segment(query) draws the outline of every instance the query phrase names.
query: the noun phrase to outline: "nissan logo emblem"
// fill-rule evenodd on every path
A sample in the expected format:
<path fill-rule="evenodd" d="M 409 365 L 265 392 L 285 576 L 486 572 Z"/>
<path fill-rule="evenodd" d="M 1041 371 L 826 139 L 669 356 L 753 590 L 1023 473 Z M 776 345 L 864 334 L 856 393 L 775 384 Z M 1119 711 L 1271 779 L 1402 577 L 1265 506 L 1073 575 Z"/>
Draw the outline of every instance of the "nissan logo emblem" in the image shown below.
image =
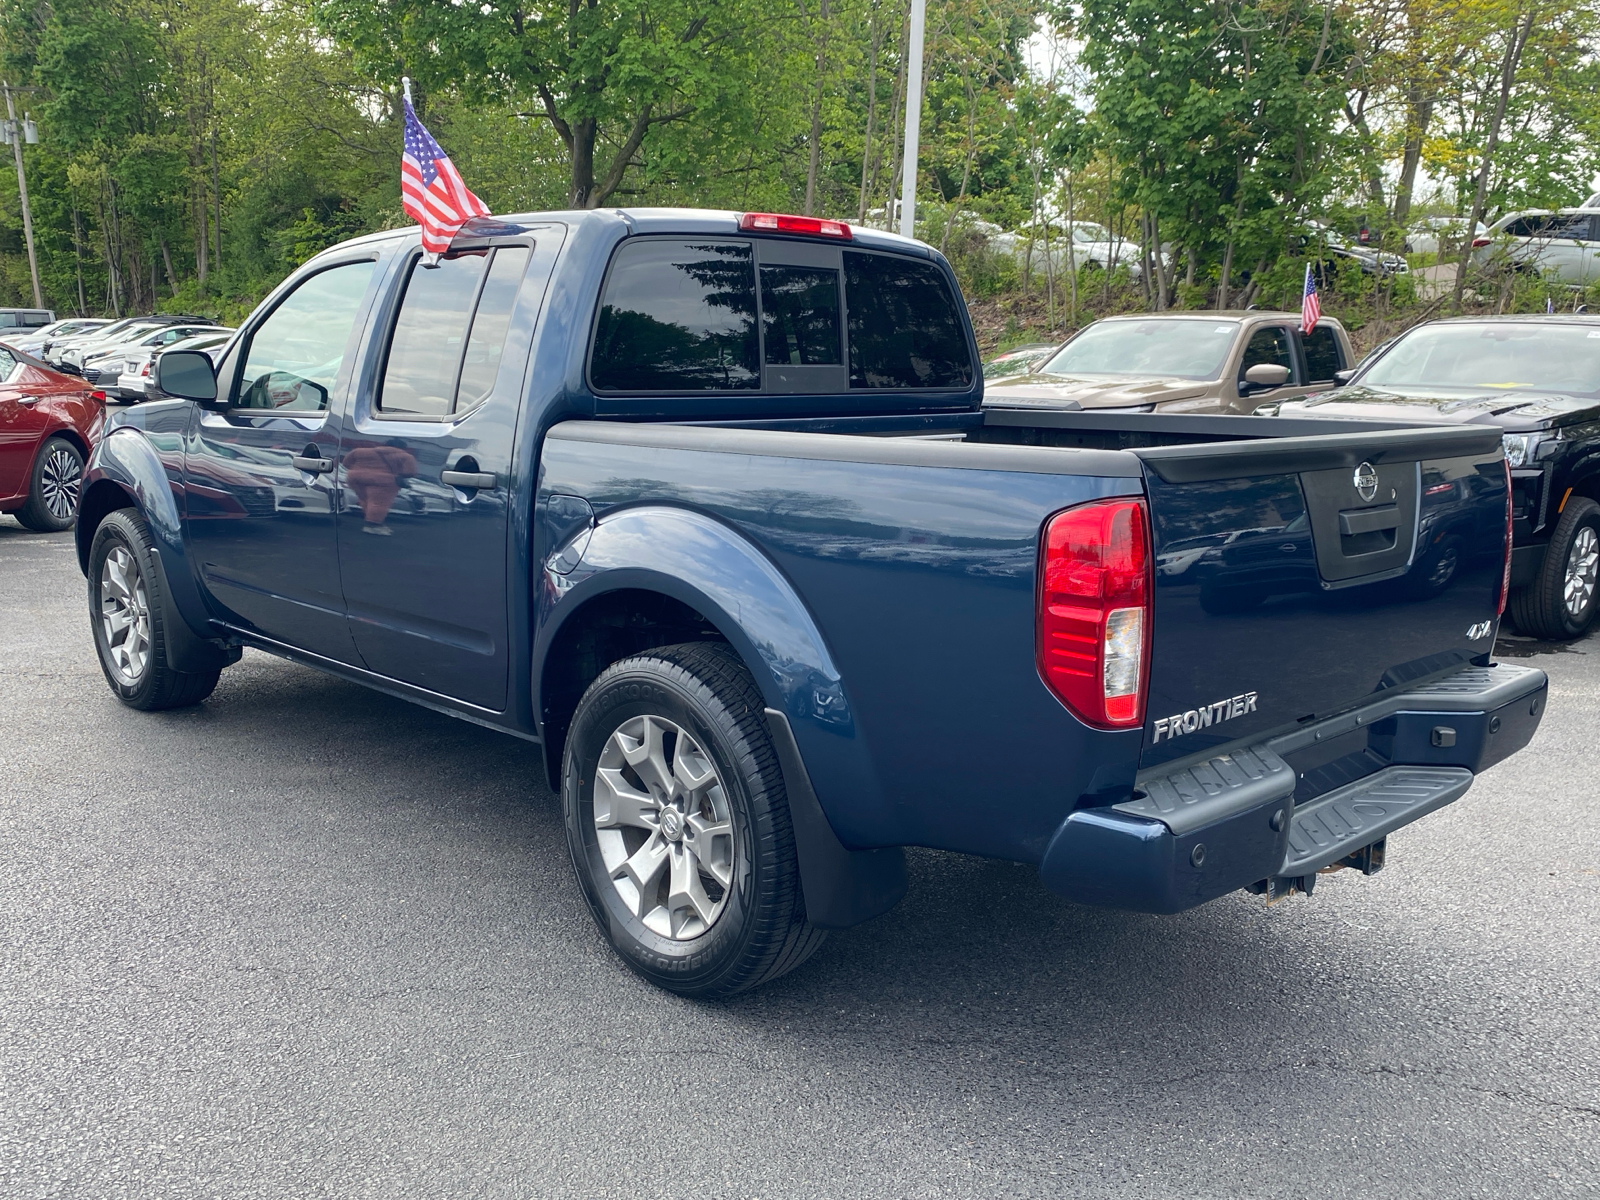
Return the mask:
<path fill-rule="evenodd" d="M 1370 501 L 1374 499 L 1377 493 L 1379 480 L 1374 467 L 1368 462 L 1362 462 L 1355 470 L 1352 481 L 1355 488 L 1363 501 Z"/>

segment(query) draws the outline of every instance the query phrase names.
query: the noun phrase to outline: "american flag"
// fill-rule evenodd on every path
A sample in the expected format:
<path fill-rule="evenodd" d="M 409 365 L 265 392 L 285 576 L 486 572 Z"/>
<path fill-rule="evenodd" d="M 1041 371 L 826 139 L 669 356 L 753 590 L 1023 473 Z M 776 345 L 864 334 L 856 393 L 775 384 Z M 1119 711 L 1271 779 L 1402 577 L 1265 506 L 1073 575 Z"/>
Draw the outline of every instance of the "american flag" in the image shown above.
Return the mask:
<path fill-rule="evenodd" d="M 1311 264 L 1307 262 L 1302 297 L 1301 322 L 1301 332 L 1306 333 L 1313 331 L 1321 317 L 1321 309 Z"/>
<path fill-rule="evenodd" d="M 404 99 L 405 125 L 401 175 L 402 206 L 405 212 L 422 226 L 422 244 L 427 262 L 434 262 L 447 250 L 453 237 L 469 219 L 489 215 L 489 209 L 466 185 L 449 158 L 416 116 L 411 101 L 407 79 Z"/>

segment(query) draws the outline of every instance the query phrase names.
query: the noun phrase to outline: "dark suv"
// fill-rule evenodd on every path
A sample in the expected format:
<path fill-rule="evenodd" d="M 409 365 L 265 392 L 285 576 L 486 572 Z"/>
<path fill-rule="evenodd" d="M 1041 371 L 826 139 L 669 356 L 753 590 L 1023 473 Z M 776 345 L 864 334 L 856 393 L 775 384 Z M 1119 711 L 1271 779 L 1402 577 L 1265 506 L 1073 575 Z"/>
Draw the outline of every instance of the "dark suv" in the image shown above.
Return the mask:
<path fill-rule="evenodd" d="M 1539 637 L 1566 639 L 1583 635 L 1595 621 L 1597 575 L 1600 571 L 1600 316 L 1566 314 L 1452 319 L 1418 325 L 1368 357 L 1344 387 L 1278 406 L 1282 416 L 1360 419 L 1407 419 L 1495 425 L 1501 428 L 1512 484 L 1514 549 L 1508 610 L 1520 632 Z M 1451 482 L 1442 479 L 1424 489 L 1424 506 L 1436 487 L 1442 495 Z"/>

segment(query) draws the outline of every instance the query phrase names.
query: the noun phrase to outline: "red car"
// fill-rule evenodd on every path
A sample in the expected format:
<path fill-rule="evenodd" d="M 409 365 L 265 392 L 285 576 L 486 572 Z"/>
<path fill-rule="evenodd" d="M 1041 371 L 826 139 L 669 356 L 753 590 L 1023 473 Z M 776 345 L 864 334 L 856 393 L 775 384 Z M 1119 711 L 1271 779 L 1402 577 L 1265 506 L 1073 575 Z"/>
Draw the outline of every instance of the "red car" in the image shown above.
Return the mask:
<path fill-rule="evenodd" d="M 105 419 L 105 393 L 90 388 L 83 380 L 54 371 L 33 358 L 0 343 L 0 512 L 11 513 L 27 528 L 45 533 L 69 529 L 76 518 L 84 464 L 101 435 Z"/>

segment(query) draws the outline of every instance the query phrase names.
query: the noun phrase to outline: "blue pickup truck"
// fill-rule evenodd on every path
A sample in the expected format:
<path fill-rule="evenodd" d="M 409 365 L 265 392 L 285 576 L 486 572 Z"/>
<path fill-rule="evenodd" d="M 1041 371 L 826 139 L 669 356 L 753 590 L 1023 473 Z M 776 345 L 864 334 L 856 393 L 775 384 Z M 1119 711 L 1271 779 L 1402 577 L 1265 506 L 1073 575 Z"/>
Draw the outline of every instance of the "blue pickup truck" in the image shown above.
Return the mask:
<path fill-rule="evenodd" d="M 985 409 L 977 347 L 949 264 L 924 244 L 833 222 L 766 214 L 644 209 L 541 214 L 474 221 L 437 265 L 423 261 L 416 230 L 375 234 L 323 251 L 270 295 L 218 357 L 171 351 L 157 366 L 164 400 L 117 413 L 87 472 L 76 536 L 99 659 L 116 696 L 142 710 L 198 704 L 247 645 L 541 744 L 580 883 L 602 933 L 635 971 L 686 995 L 727 996 L 793 969 L 826 935 L 888 910 L 907 887 L 902 846 L 925 846 L 1036 864 L 1047 887 L 1077 902 L 1169 914 L 1236 890 L 1309 894 L 1322 871 L 1382 867 L 1388 833 L 1463 795 L 1478 772 L 1526 745 L 1543 714 L 1545 675 L 1491 661 L 1507 581 L 1507 473 L 1498 429 L 1266 418 Z M 1459 561 L 1442 581 L 1419 550 L 1441 521 L 1454 531 Z"/>

